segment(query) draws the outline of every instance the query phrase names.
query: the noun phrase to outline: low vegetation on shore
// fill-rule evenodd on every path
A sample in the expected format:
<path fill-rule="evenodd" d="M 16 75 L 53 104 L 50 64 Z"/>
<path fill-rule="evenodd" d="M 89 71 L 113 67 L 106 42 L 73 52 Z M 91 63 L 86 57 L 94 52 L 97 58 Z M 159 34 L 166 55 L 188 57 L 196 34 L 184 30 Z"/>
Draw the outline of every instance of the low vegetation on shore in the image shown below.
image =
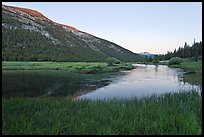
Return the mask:
<path fill-rule="evenodd" d="M 189 83 L 191 84 L 202 85 L 202 60 L 198 61 L 198 62 L 186 60 L 187 61 L 181 62 L 183 63 L 170 65 L 168 66 L 171 67 L 180 68 L 184 70 L 185 72 L 183 76 L 184 81 Z"/>
<path fill-rule="evenodd" d="M 110 66 L 108 63 L 94 62 L 18 62 L 6 61 L 2 61 L 2 69 L 5 70 L 64 70 L 72 72 L 81 73 L 91 74 L 100 73 L 116 72 L 120 70 L 129 70 L 134 68 L 131 63 L 125 63 L 121 62 L 117 64 L 112 62 Z"/>

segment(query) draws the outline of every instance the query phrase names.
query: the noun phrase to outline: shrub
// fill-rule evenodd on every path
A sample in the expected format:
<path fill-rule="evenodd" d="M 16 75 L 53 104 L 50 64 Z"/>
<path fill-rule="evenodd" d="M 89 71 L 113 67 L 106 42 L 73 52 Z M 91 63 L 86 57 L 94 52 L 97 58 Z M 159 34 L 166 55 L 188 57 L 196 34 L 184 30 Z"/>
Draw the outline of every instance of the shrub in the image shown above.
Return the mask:
<path fill-rule="evenodd" d="M 168 65 L 177 65 L 182 63 L 183 61 L 184 60 L 178 57 L 174 57 L 170 59 L 168 63 Z"/>
<path fill-rule="evenodd" d="M 112 57 L 108 57 L 106 60 L 107 64 L 110 66 L 114 65 L 115 64 L 120 64 L 121 62 L 121 61 L 117 59 Z"/>
<path fill-rule="evenodd" d="M 156 57 L 153 61 L 154 64 L 158 64 L 159 63 L 159 59 L 157 58 Z"/>

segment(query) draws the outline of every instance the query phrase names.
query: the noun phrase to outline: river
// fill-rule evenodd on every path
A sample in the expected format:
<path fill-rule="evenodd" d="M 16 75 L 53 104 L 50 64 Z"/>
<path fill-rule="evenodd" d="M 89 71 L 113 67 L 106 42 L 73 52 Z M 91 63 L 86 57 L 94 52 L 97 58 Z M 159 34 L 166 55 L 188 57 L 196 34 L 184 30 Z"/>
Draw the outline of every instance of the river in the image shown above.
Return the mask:
<path fill-rule="evenodd" d="M 2 96 L 8 97 L 12 97 L 16 96 L 36 98 L 52 96 L 58 96 L 62 97 L 71 96 L 76 99 L 84 99 L 84 98 L 93 100 L 97 99 L 124 98 L 131 98 L 135 97 L 139 98 L 149 96 L 155 94 L 159 95 L 168 92 L 188 91 L 193 90 L 199 91 L 201 87 L 182 82 L 183 70 L 176 68 L 169 68 L 168 66 L 160 65 L 157 66 L 153 65 L 149 65 L 135 64 L 135 69 L 128 71 L 123 71 L 116 74 L 79 74 L 58 70 L 14 70 L 6 70 L 2 71 Z"/>
<path fill-rule="evenodd" d="M 98 99 L 122 98 L 133 98 L 135 97 L 140 98 L 153 95 L 153 94 L 160 95 L 164 93 L 175 92 L 184 92 L 188 91 L 195 90 L 199 92 L 201 88 L 200 86 L 192 85 L 186 82 L 183 82 L 182 77 L 184 71 L 178 68 L 171 68 L 167 66 L 163 65 L 151 65 L 135 64 L 136 69 L 134 69 L 130 71 L 124 72 L 127 75 L 120 76 L 115 79 L 114 80 L 110 85 L 100 88 L 94 91 L 84 95 L 78 97 L 78 99 L 84 99 L 84 98 L 93 100 Z"/>

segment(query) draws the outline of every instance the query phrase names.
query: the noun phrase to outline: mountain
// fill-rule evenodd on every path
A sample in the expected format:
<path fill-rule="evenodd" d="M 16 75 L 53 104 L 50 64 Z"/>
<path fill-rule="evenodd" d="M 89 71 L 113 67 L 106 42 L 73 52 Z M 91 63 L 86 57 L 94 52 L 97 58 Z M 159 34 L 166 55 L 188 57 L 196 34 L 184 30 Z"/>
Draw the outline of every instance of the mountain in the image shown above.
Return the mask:
<path fill-rule="evenodd" d="M 158 54 L 154 54 L 147 52 L 143 52 L 139 53 L 139 55 L 146 56 L 146 57 L 150 57 L 155 58 L 153 57 L 157 55 Z"/>
<path fill-rule="evenodd" d="M 122 61 L 138 61 L 142 57 L 112 42 L 97 37 L 85 32 L 79 30 L 71 26 L 66 25 L 57 23 L 49 19 L 42 14 L 37 11 L 29 9 L 10 6 L 2 5 L 2 60 L 15 61 L 105 61 L 105 59 L 109 57 L 113 57 Z"/>

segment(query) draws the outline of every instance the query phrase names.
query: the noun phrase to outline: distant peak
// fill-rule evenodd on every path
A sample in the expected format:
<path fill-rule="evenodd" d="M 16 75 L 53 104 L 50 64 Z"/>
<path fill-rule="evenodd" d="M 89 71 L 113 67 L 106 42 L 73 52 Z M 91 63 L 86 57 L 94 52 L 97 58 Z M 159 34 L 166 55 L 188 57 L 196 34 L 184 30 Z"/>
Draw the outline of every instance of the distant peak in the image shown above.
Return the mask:
<path fill-rule="evenodd" d="M 152 53 L 146 52 L 142 52 L 139 54 L 150 54 Z"/>

